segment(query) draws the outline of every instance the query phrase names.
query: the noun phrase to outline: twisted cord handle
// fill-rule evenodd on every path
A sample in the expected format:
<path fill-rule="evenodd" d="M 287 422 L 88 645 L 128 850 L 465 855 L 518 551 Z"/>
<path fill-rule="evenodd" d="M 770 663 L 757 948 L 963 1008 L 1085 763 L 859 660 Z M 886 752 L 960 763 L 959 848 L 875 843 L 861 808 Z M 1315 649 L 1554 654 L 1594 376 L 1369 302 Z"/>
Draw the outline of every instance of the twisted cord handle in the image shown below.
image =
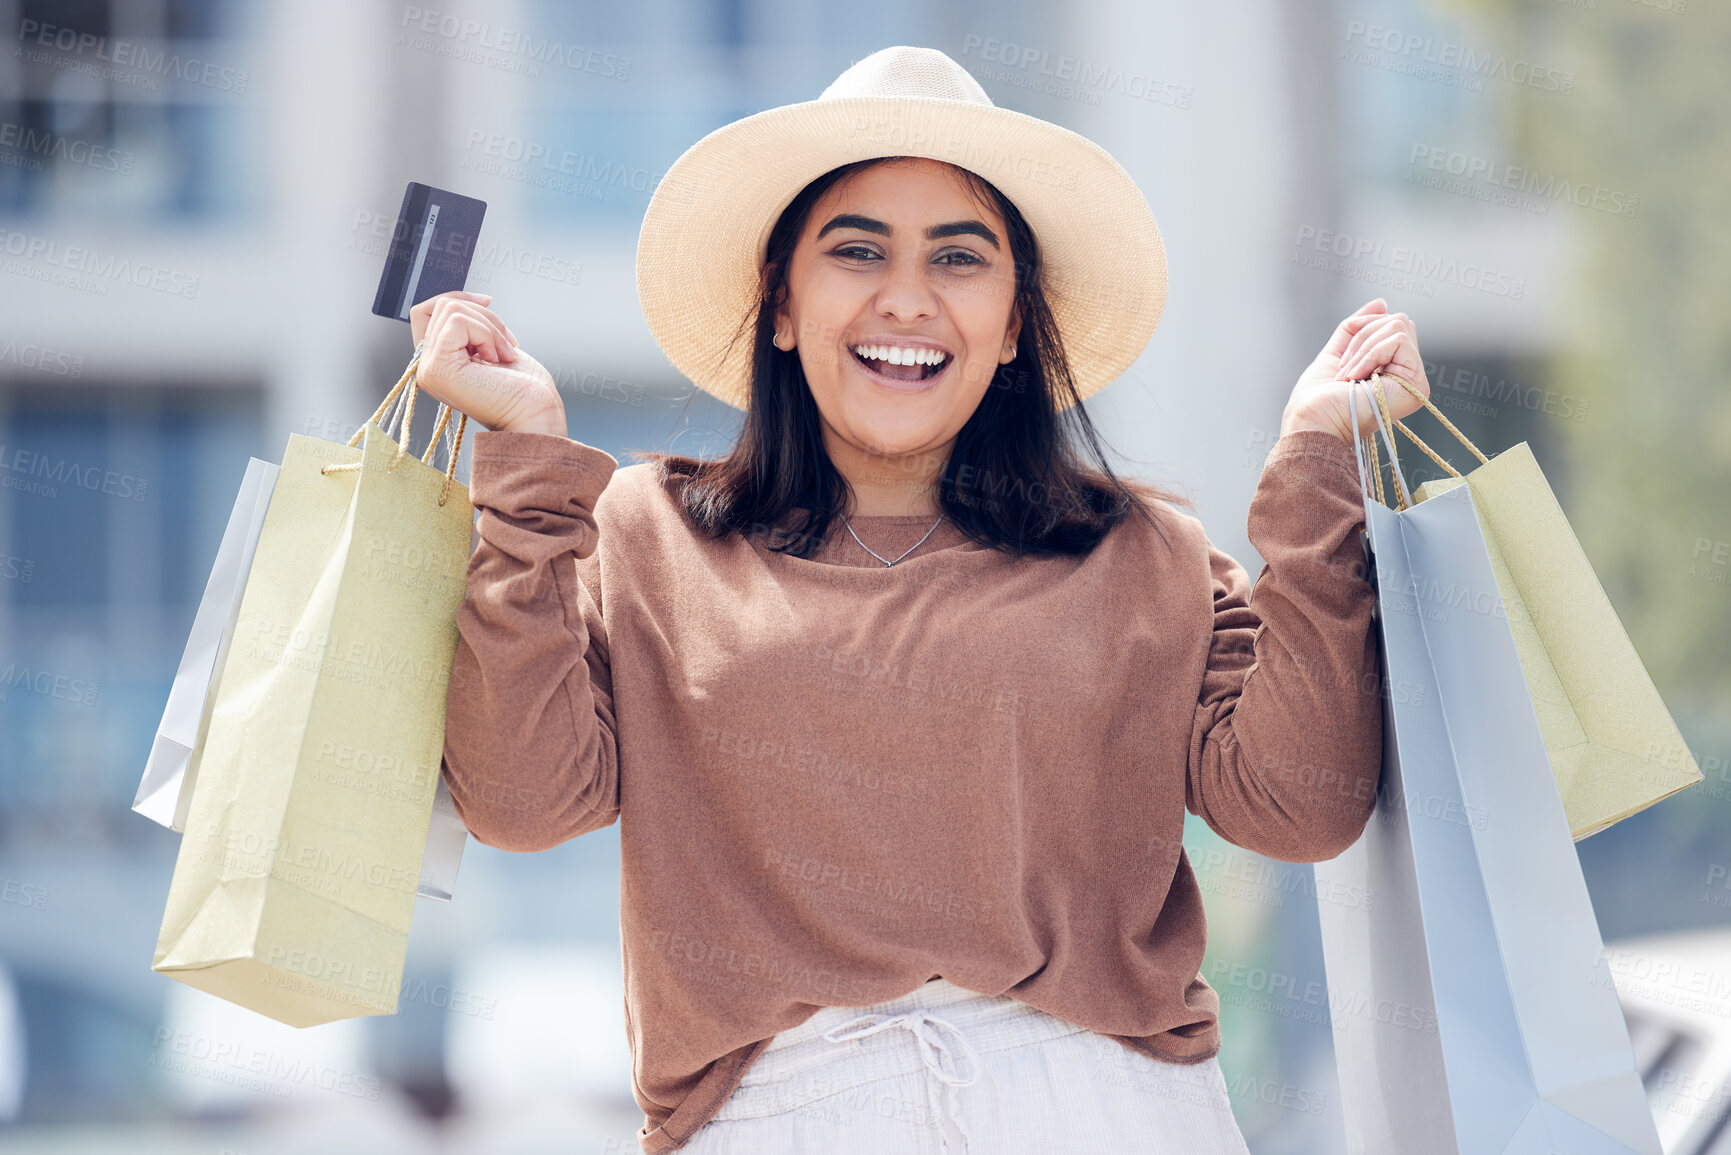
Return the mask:
<path fill-rule="evenodd" d="M 1391 425 L 1402 432 L 1428 456 L 1453 477 L 1462 477 L 1461 473 L 1429 446 L 1403 422 L 1392 418 L 1378 377 L 1388 377 L 1397 382 L 1413 395 L 1482 463 L 1488 463 L 1489 458 L 1460 431 L 1417 387 L 1400 375 L 1379 370 L 1371 376 L 1368 383 L 1378 405 L 1385 426 Z M 1392 440 L 1389 444 L 1391 463 L 1397 494 L 1397 510 L 1407 509 L 1410 505 Z M 1377 501 L 1385 503 L 1380 469 L 1374 436 L 1367 437 L 1372 466 L 1375 476 Z"/>
<path fill-rule="evenodd" d="M 407 393 L 401 413 L 401 435 L 396 453 L 387 466 L 387 471 L 393 471 L 407 453 L 414 406 L 419 390 L 415 379 L 421 350 L 418 344 L 415 352 L 403 373 L 367 422 L 363 424 L 347 442 L 350 447 L 357 446 L 363 437 L 366 424 L 376 424 L 406 387 Z M 438 501 L 439 506 L 446 504 L 454 478 L 457 460 L 466 428 L 467 415 L 459 411 L 454 443 L 450 448 L 444 481 Z M 441 401 L 437 421 L 421 461 L 430 465 L 441 435 L 446 429 L 453 409 Z M 321 467 L 321 475 L 361 469 L 361 463 L 333 464 Z M 391 425 L 399 424 L 394 417 Z"/>

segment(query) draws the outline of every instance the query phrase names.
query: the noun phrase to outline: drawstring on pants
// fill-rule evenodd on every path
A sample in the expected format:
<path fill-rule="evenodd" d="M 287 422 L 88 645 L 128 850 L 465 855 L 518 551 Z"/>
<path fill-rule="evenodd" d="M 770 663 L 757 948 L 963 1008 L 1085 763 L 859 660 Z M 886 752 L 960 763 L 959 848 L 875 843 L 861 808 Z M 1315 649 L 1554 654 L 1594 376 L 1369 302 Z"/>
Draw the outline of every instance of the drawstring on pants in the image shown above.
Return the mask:
<path fill-rule="evenodd" d="M 968 1133 L 961 1119 L 955 1087 L 973 1084 L 979 1078 L 980 1066 L 977 1054 L 956 1026 L 924 1010 L 889 1016 L 877 1013 L 863 1015 L 827 1030 L 823 1037 L 833 1043 L 856 1039 L 893 1027 L 903 1027 L 913 1034 L 918 1042 L 923 1065 L 944 1084 L 950 1117 L 961 1133 L 964 1153 L 968 1150 Z M 926 1082 L 928 1098 L 935 1120 L 942 1116 L 935 1087 L 929 1078 Z M 964 1056 L 971 1072 L 963 1078 L 957 1071 L 957 1053 Z M 953 1039 L 953 1046 L 945 1046 L 940 1030 L 948 1032 Z M 949 1150 L 947 1137 L 939 1127 L 944 1152 Z"/>

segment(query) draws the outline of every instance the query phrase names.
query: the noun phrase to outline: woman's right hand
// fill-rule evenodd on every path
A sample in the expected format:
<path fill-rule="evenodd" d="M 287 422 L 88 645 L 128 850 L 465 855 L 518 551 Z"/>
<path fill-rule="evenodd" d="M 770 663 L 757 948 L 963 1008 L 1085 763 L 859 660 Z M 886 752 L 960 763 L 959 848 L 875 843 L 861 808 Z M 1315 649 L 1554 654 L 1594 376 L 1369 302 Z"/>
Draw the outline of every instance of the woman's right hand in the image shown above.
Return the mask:
<path fill-rule="evenodd" d="M 565 408 L 551 373 L 516 345 L 514 335 L 488 306 L 490 295 L 457 290 L 436 295 L 413 306 L 408 313 L 413 337 L 421 349 L 415 383 L 426 393 L 491 430 L 541 432 L 567 436 Z"/>

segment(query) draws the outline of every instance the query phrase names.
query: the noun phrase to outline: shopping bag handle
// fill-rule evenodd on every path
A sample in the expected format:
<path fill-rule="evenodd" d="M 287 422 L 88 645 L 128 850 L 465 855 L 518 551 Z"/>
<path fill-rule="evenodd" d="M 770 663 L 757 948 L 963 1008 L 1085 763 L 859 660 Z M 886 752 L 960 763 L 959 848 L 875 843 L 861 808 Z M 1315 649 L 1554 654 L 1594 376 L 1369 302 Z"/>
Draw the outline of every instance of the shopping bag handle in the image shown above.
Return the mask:
<path fill-rule="evenodd" d="M 419 390 L 415 379 L 421 351 L 419 345 L 402 375 L 386 396 L 368 422 L 363 424 L 347 442 L 350 447 L 358 445 L 363 436 L 366 425 L 378 422 L 406 386 L 407 394 L 403 406 L 388 424 L 392 427 L 402 426 L 397 452 L 386 467 L 388 472 L 394 469 L 407 453 L 414 404 Z M 455 468 L 466 426 L 467 415 L 458 411 L 459 418 L 438 502 L 441 507 L 446 503 L 451 486 L 454 482 Z M 430 465 L 441 434 L 445 431 L 453 409 L 440 401 L 438 418 L 425 452 L 420 459 Z M 326 465 L 321 468 L 321 474 L 361 469 L 360 463 Z M 388 434 L 390 429 L 380 428 Z"/>
<path fill-rule="evenodd" d="M 1489 458 L 1463 433 L 1413 384 L 1400 375 L 1378 370 L 1365 383 L 1377 402 L 1376 417 L 1390 456 L 1390 468 L 1395 482 L 1397 510 L 1404 510 L 1410 507 L 1409 491 L 1399 465 L 1398 456 L 1389 426 L 1399 429 L 1425 453 L 1451 475 L 1458 478 L 1463 475 L 1428 445 L 1401 421 L 1392 418 L 1378 378 L 1385 377 L 1395 380 L 1418 399 L 1481 463 L 1488 463 Z M 1386 505 L 1374 436 L 1366 434 L 1363 439 L 1367 447 L 1371 473 L 1374 478 L 1377 501 Z M 1356 387 L 1349 393 L 1349 404 L 1356 429 Z M 1364 464 L 1360 459 L 1361 491 L 1365 489 Z"/>

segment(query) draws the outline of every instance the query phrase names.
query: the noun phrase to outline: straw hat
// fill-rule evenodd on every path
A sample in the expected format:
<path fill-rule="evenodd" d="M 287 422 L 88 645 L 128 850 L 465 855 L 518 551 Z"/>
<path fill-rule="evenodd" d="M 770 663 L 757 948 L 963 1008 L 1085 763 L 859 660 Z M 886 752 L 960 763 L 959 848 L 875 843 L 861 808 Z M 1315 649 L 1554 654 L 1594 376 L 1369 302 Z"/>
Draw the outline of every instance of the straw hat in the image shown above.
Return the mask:
<path fill-rule="evenodd" d="M 651 197 L 639 235 L 635 269 L 641 305 L 652 334 L 675 367 L 696 385 L 738 409 L 749 404 L 752 342 L 744 337 L 727 352 L 728 341 L 759 301 L 759 279 L 769 234 L 779 214 L 808 182 L 832 168 L 863 159 L 893 156 L 926 157 L 966 168 L 992 182 L 1024 214 L 1040 246 L 1048 301 L 1061 335 L 1079 394 L 1086 398 L 1115 379 L 1139 356 L 1160 320 L 1166 296 L 1166 259 L 1156 220 L 1135 182 L 1110 154 L 1086 137 L 1033 116 L 995 107 L 973 76 L 945 54 L 930 48 L 895 46 L 873 53 L 844 71 L 817 99 L 766 110 L 716 129 L 687 149 L 669 169 Z"/>

